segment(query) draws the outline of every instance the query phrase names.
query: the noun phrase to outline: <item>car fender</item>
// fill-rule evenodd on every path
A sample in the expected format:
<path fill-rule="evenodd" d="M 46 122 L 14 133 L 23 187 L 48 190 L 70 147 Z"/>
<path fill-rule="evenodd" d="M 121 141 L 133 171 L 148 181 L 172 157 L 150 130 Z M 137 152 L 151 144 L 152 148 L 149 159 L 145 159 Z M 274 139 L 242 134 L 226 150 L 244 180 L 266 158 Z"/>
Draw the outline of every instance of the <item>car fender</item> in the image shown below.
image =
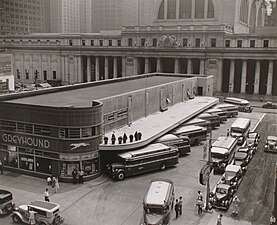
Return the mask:
<path fill-rule="evenodd" d="M 15 210 L 11 216 L 16 215 L 20 218 L 23 222 L 27 220 L 24 218 L 20 212 L 16 211 Z"/>

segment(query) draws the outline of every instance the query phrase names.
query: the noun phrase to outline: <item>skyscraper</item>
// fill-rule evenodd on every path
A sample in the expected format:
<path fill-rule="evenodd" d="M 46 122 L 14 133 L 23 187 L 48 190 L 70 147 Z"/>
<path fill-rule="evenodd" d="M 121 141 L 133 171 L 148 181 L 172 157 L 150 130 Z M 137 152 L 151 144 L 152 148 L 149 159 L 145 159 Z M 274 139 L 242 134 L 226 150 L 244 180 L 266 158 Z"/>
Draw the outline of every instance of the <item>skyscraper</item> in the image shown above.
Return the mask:
<path fill-rule="evenodd" d="M 0 19 L 1 35 L 21 33 L 30 33 L 50 32 L 50 26 L 48 18 L 49 18 L 49 0 L 42 0 L 44 1 L 36 0 L 30 1 L 16 0 L 8 1 L 0 0 Z"/>

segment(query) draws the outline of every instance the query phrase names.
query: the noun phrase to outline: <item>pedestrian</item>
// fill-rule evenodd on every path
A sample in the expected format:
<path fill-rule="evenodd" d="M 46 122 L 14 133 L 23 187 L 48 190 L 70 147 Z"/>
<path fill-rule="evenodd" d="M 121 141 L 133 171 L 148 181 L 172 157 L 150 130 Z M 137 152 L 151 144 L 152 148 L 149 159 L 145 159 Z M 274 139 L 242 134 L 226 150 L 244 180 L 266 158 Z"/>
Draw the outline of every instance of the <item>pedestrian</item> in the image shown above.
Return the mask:
<path fill-rule="evenodd" d="M 79 174 L 79 184 L 83 184 L 83 178 L 84 174 L 83 170 L 80 169 Z"/>
<path fill-rule="evenodd" d="M 53 175 L 52 177 L 52 184 L 51 185 L 53 189 L 55 186 L 56 179 Z"/>
<path fill-rule="evenodd" d="M 142 133 L 140 132 L 138 132 L 138 140 L 141 140 L 142 136 Z"/>
<path fill-rule="evenodd" d="M 182 214 L 182 202 L 183 204 L 182 196 L 180 196 L 179 199 L 179 216 L 183 215 Z"/>
<path fill-rule="evenodd" d="M 197 200 L 199 200 L 203 201 L 203 195 L 201 191 L 199 189 L 197 196 Z"/>
<path fill-rule="evenodd" d="M 72 172 L 73 180 L 73 184 L 76 184 L 77 176 L 77 171 L 75 167 L 74 170 Z"/>
<path fill-rule="evenodd" d="M 202 198 L 199 198 L 197 201 L 196 205 L 197 207 L 197 211 L 198 215 L 202 215 L 203 211 L 204 202 L 203 202 Z"/>
<path fill-rule="evenodd" d="M 133 141 L 134 136 L 131 134 L 130 133 L 129 137 L 131 144 Z"/>
<path fill-rule="evenodd" d="M 122 144 L 122 140 L 123 140 L 122 136 L 119 136 L 118 139 L 118 144 Z"/>
<path fill-rule="evenodd" d="M 227 137 L 231 136 L 230 135 L 230 131 L 231 130 L 227 129 Z"/>
<path fill-rule="evenodd" d="M 54 177 L 53 178 L 54 182 L 55 186 L 54 184 L 55 192 L 58 193 L 58 190 L 60 186 L 59 187 L 59 183 L 58 178 Z"/>
<path fill-rule="evenodd" d="M 114 145 L 116 140 L 115 133 L 113 132 L 111 139 L 113 145 Z"/>
<path fill-rule="evenodd" d="M 134 135 L 135 141 L 138 141 L 138 132 L 136 131 Z"/>
<path fill-rule="evenodd" d="M 47 177 L 47 182 L 48 186 L 52 185 L 52 181 L 51 177 Z"/>
<path fill-rule="evenodd" d="M 178 199 L 176 199 L 175 208 L 176 220 L 179 216 L 179 204 Z"/>
<path fill-rule="evenodd" d="M 273 216 L 271 216 L 270 219 L 270 225 L 272 225 L 276 223 L 276 218 Z"/>
<path fill-rule="evenodd" d="M 4 175 L 3 170 L 3 164 L 1 158 L 0 161 L 0 169 L 1 175 Z"/>
<path fill-rule="evenodd" d="M 233 200 L 233 213 L 234 215 L 238 215 L 239 209 L 239 205 L 240 201 L 238 197 L 236 195 Z"/>
<path fill-rule="evenodd" d="M 46 202 L 50 202 L 48 189 L 47 187 L 44 193 L 44 199 Z"/>
<path fill-rule="evenodd" d="M 29 221 L 30 225 L 35 225 L 36 223 L 35 216 L 35 212 L 32 210 L 30 210 L 29 213 Z"/>
<path fill-rule="evenodd" d="M 108 144 L 108 137 L 105 136 L 104 139 L 104 144 Z"/>
<path fill-rule="evenodd" d="M 217 224 L 215 225 L 222 225 L 222 219 L 223 215 L 221 213 L 219 216 L 218 214 L 217 220 Z"/>
<path fill-rule="evenodd" d="M 126 142 L 128 138 L 125 132 L 123 135 L 123 143 L 127 143 Z"/>

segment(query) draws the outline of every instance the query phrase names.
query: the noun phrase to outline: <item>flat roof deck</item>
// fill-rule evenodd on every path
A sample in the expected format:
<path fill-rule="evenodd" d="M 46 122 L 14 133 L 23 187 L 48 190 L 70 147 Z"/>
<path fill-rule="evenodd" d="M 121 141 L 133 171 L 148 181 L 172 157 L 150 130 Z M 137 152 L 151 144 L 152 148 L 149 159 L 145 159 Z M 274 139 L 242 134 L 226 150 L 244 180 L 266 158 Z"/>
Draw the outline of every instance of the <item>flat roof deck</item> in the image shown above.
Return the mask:
<path fill-rule="evenodd" d="M 156 86 L 180 80 L 187 79 L 186 77 L 176 76 L 167 76 L 157 75 L 155 76 L 149 76 L 135 79 L 127 80 L 123 79 L 120 81 L 109 83 L 102 83 L 98 85 L 88 87 L 78 88 L 72 90 L 68 90 L 45 94 L 15 99 L 6 101 L 6 102 L 35 105 L 55 107 L 71 106 L 80 107 L 86 107 L 91 106 L 91 101 L 97 100 L 126 93 L 139 90 Z"/>

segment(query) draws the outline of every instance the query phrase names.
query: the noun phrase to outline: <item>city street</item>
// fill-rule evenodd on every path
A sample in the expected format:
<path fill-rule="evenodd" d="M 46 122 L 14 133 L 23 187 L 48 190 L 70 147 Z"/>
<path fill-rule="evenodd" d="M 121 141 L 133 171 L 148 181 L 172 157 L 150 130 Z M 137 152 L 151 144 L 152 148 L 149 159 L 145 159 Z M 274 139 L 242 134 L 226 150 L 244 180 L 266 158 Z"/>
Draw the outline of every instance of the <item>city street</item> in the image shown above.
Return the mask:
<path fill-rule="evenodd" d="M 199 218 L 194 209 L 197 191 L 200 190 L 205 193 L 205 186 L 199 185 L 199 172 L 204 163 L 201 159 L 203 154 L 203 145 L 193 147 L 190 155 L 180 158 L 179 163 L 177 167 L 161 172 L 154 172 L 129 178 L 123 181 L 119 182 L 114 181 L 104 176 L 94 181 L 88 182 L 83 185 L 61 184 L 60 193 L 51 195 L 50 200 L 61 205 L 61 214 L 65 219 L 65 225 L 73 225 L 78 224 L 87 225 L 136 225 L 140 224 L 142 217 L 142 201 L 151 179 L 158 178 L 167 178 L 173 180 L 175 187 L 175 197 L 183 196 L 183 214 L 177 221 L 172 213 L 172 224 L 180 225 L 185 223 L 190 225 L 197 224 L 208 224 L 220 213 L 216 210 L 213 215 L 205 214 Z M 241 213 L 237 219 L 251 221 L 255 224 L 267 224 L 272 206 L 273 186 L 273 182 L 272 177 L 264 176 L 256 176 L 261 171 L 263 171 L 271 176 L 274 172 L 274 165 L 269 165 L 261 170 L 259 165 L 261 160 L 265 163 L 270 160 L 273 164 L 275 158 L 261 152 L 261 147 L 259 153 L 253 159 L 241 185 L 238 192 L 239 197 L 243 196 Z M 29 177 L 13 173 L 7 172 L 3 180 L 1 176 L 1 183 L 0 188 L 11 190 L 14 194 L 14 200 L 16 204 L 27 203 L 39 199 L 43 199 L 43 193 L 46 186 L 46 182 L 38 178 Z M 258 129 L 261 130 L 262 144 L 268 132 L 276 135 L 276 127 L 273 125 L 276 120 L 276 115 L 271 115 L 266 117 Z M 236 118 L 230 118 L 225 124 L 221 124 L 220 128 L 212 131 L 214 140 L 221 135 L 225 135 L 227 130 Z M 239 117 L 250 118 L 252 122 L 251 129 L 253 129 L 257 123 L 262 117 L 264 113 L 255 112 L 251 113 L 239 113 Z M 213 188 L 220 177 L 219 175 L 211 175 L 211 190 Z M 8 216 L 0 219 L 2 225 L 12 224 L 12 219 Z M 256 205 L 261 204 L 262 211 Z M 231 217 L 230 212 L 227 212 L 226 216 Z M 265 155 L 266 161 L 260 157 Z M 253 192 L 252 186 L 255 186 L 255 192 Z M 267 127 L 271 127 L 271 130 L 267 130 Z M 50 190 L 52 194 L 55 190 Z M 241 220 L 239 224 L 244 224 Z M 268 126 L 270 123 L 274 126 Z M 267 205 L 266 209 L 263 204 Z"/>

